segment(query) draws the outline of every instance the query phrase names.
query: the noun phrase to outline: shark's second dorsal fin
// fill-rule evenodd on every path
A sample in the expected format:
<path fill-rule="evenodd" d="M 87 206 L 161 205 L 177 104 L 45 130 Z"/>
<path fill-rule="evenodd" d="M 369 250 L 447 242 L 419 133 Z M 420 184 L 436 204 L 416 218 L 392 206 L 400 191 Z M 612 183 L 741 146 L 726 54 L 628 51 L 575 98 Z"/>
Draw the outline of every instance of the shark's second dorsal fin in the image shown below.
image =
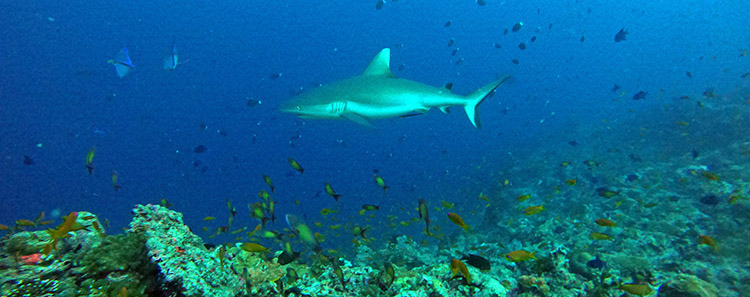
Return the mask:
<path fill-rule="evenodd" d="M 377 76 L 396 77 L 390 70 L 389 64 L 390 64 L 390 48 L 384 48 L 376 55 L 365 70 L 363 75 L 368 76 Z"/>

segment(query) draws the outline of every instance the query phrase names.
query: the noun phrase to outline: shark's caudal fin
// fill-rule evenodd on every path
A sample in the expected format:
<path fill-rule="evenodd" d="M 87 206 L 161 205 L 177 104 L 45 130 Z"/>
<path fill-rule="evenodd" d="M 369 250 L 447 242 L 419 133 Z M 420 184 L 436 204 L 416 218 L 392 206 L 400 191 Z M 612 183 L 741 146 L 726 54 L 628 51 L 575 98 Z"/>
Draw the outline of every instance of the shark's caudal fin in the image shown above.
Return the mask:
<path fill-rule="evenodd" d="M 464 106 L 465 111 L 468 117 L 471 122 L 476 128 L 481 129 L 481 124 L 478 117 L 476 116 L 476 112 L 479 105 L 487 96 L 502 84 L 512 77 L 510 76 L 505 76 L 500 79 L 484 86 L 480 88 L 472 93 L 466 96 L 468 102 Z"/>

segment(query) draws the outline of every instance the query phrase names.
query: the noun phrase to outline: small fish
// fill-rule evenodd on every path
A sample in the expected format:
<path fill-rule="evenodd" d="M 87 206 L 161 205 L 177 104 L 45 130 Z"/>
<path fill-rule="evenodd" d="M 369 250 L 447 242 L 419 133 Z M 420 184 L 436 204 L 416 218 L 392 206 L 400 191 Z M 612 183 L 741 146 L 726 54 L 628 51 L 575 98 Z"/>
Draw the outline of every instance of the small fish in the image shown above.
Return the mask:
<path fill-rule="evenodd" d="M 295 170 L 299 172 L 300 174 L 304 173 L 304 170 L 296 160 L 292 158 L 288 158 L 288 162 L 291 167 Z"/>
<path fill-rule="evenodd" d="M 345 288 L 345 281 L 343 271 L 338 263 L 338 262 L 334 257 L 334 259 L 331 263 L 335 276 L 336 275 L 340 282 L 343 288 L 344 286 Z"/>
<path fill-rule="evenodd" d="M 470 227 L 470 226 L 466 224 L 463 220 L 458 214 L 449 212 L 448 215 L 449 219 L 455 224 L 459 226 L 465 230 L 466 233 Z"/>
<path fill-rule="evenodd" d="M 518 44 L 519 49 L 521 50 L 525 50 L 527 47 L 525 43 L 523 42 L 522 42 Z"/>
<path fill-rule="evenodd" d="M 173 42 L 173 45 L 170 53 L 164 58 L 163 62 L 163 66 L 165 70 L 171 71 L 175 70 L 178 65 L 186 63 L 187 61 L 183 62 L 179 62 L 178 56 L 175 44 Z"/>
<path fill-rule="evenodd" d="M 16 225 L 20 226 L 29 227 L 36 226 L 36 223 L 30 220 L 24 219 L 20 219 L 15 221 L 16 223 Z"/>
<path fill-rule="evenodd" d="M 608 219 L 604 218 L 600 218 L 600 219 L 595 220 L 596 224 L 606 227 L 617 227 L 617 224 L 614 222 Z"/>
<path fill-rule="evenodd" d="M 163 207 L 168 208 L 173 206 L 173 204 L 168 202 L 167 199 L 163 198 L 160 201 L 159 205 Z"/>
<path fill-rule="evenodd" d="M 95 148 L 91 148 L 87 155 L 86 160 L 86 168 L 89 174 L 92 174 L 94 169 L 93 164 L 93 160 L 95 153 Z"/>
<path fill-rule="evenodd" d="M 601 270 L 606 264 L 607 263 L 603 261 L 597 256 L 596 258 L 589 261 L 588 261 L 586 265 L 591 268 L 599 269 Z"/>
<path fill-rule="evenodd" d="M 384 194 L 389 187 L 386 184 L 383 178 L 377 174 L 374 174 L 373 178 L 376 183 L 379 187 L 383 188 Z"/>
<path fill-rule="evenodd" d="M 522 28 L 524 24 L 521 22 L 519 22 L 515 24 L 512 27 L 512 32 L 517 32 Z"/>
<path fill-rule="evenodd" d="M 268 248 L 265 247 L 259 244 L 250 242 L 245 242 L 247 243 L 242 243 L 240 246 L 241 249 L 247 252 L 258 253 L 265 253 L 269 251 Z"/>
<path fill-rule="evenodd" d="M 452 277 L 454 277 L 460 273 L 465 279 L 467 283 L 467 284 L 471 284 L 471 276 L 469 273 L 468 269 L 465 264 L 461 261 L 457 259 L 453 258 L 451 261 L 450 265 L 450 269 L 452 273 Z"/>
<path fill-rule="evenodd" d="M 296 270 L 291 267 L 287 267 L 286 272 L 286 276 L 287 284 L 291 285 L 292 284 L 298 279 L 299 279 L 298 272 L 297 274 Z"/>
<path fill-rule="evenodd" d="M 489 260 L 485 258 L 478 255 L 472 254 L 468 254 L 470 255 L 465 255 L 461 260 L 465 261 L 465 263 L 477 268 L 484 272 L 492 270 L 491 269 L 491 264 Z"/>
<path fill-rule="evenodd" d="M 700 235 L 699 238 L 699 244 L 704 245 L 710 246 L 714 251 L 719 251 L 720 249 L 719 245 L 718 244 L 715 239 L 714 240 L 711 236 L 705 235 Z"/>
<path fill-rule="evenodd" d="M 615 35 L 614 40 L 616 42 L 620 42 L 626 40 L 626 35 L 629 34 L 627 30 L 624 28 L 623 28 Z"/>
<path fill-rule="evenodd" d="M 339 197 L 343 196 L 339 194 L 338 194 L 332 189 L 331 185 L 327 182 L 325 182 L 325 190 L 328 195 L 332 197 L 337 201 L 338 201 Z"/>
<path fill-rule="evenodd" d="M 122 188 L 117 182 L 118 180 L 118 173 L 115 171 L 113 171 L 112 176 L 112 184 L 115 191 L 120 191 L 118 190 Z"/>
<path fill-rule="evenodd" d="M 614 238 L 606 234 L 597 232 L 593 232 L 590 234 L 590 238 L 596 240 L 607 240 L 614 241 Z"/>
<path fill-rule="evenodd" d="M 371 211 L 378 210 L 381 208 L 377 205 L 364 204 L 363 206 L 362 204 L 362 209 L 367 211 Z"/>
<path fill-rule="evenodd" d="M 26 155 L 24 155 L 23 158 L 24 158 L 23 163 L 26 165 L 31 165 L 35 164 L 34 160 L 30 157 Z"/>
<path fill-rule="evenodd" d="M 535 252 L 531 253 L 527 251 L 523 250 L 517 250 L 506 254 L 505 259 L 512 262 L 519 262 L 534 259 L 534 260 L 538 259 L 535 256 Z"/>
<path fill-rule="evenodd" d="M 442 200 L 444 201 L 441 201 L 441 205 L 443 208 L 452 209 L 455 207 L 455 204 L 447 201 Z"/>
<path fill-rule="evenodd" d="M 615 196 L 619 194 L 621 192 L 619 191 L 614 191 L 609 189 L 605 187 L 601 187 L 596 189 L 598 195 L 605 198 L 610 198 Z"/>
<path fill-rule="evenodd" d="M 704 171 L 703 173 L 702 171 L 702 176 L 707 179 L 714 181 L 718 181 L 719 179 L 719 177 L 717 175 L 710 172 Z"/>
<path fill-rule="evenodd" d="M 395 279 L 395 269 L 393 264 L 386 262 L 383 268 L 378 275 L 377 280 L 377 284 L 379 288 L 383 291 L 387 291 L 390 286 L 391 286 Z"/>
<path fill-rule="evenodd" d="M 531 206 L 526 208 L 523 212 L 523 214 L 529 216 L 537 214 L 547 209 L 544 208 L 544 204 L 542 204 L 538 206 Z"/>
<path fill-rule="evenodd" d="M 633 95 L 632 99 L 635 100 L 645 100 L 645 98 L 648 93 L 644 91 L 639 91 L 639 92 L 634 95 Z"/>
<path fill-rule="evenodd" d="M 431 220 L 429 219 L 428 208 L 426 204 L 426 200 L 421 198 L 418 201 L 418 205 L 419 217 L 425 221 L 426 225 L 425 232 L 428 236 L 429 235 L 433 234 L 429 231 L 429 227 Z"/>
<path fill-rule="evenodd" d="M 619 85 L 615 84 L 611 90 L 611 92 L 617 92 L 622 88 Z"/>
<path fill-rule="evenodd" d="M 115 59 L 112 59 L 108 61 L 109 64 L 113 64 L 117 73 L 118 77 L 122 78 L 128 74 L 134 69 L 134 65 L 130 59 L 128 51 L 126 47 L 123 47 L 118 53 Z"/>
<path fill-rule="evenodd" d="M 486 1 L 484 0 L 476 0 L 476 3 L 480 6 L 484 6 L 486 5 Z"/>
<path fill-rule="evenodd" d="M 569 179 L 565 181 L 566 185 L 572 186 L 577 184 L 577 179 Z"/>
<path fill-rule="evenodd" d="M 691 72 L 687 71 L 686 74 L 686 76 L 690 77 L 688 78 L 693 78 L 693 76 Z"/>
<path fill-rule="evenodd" d="M 39 224 L 38 223 L 45 218 L 45 212 L 44 211 L 40 212 L 36 219 L 35 218 L 34 223 L 35 223 Z"/>
<path fill-rule="evenodd" d="M 529 200 L 531 198 L 531 194 L 522 194 L 524 195 L 520 195 L 517 197 L 517 201 L 521 202 Z"/>
<path fill-rule="evenodd" d="M 377 0 L 376 5 L 376 9 L 379 10 L 382 8 L 385 2 L 385 0 Z"/>
<path fill-rule="evenodd" d="M 216 219 L 215 217 L 211 216 L 207 216 L 202 219 L 205 221 L 212 221 Z"/>
<path fill-rule="evenodd" d="M 444 27 L 450 27 L 452 23 L 449 19 L 444 25 Z"/>
<path fill-rule="evenodd" d="M 354 235 L 358 235 L 365 239 L 367 238 L 365 233 L 368 229 L 370 227 L 364 227 L 364 228 L 357 226 L 356 225 L 353 229 L 352 234 Z"/>
<path fill-rule="evenodd" d="M 637 296 L 647 296 L 653 293 L 653 290 L 649 285 L 645 284 L 636 284 L 633 283 L 629 284 L 623 284 L 616 288 L 618 289 Z"/>
<path fill-rule="evenodd" d="M 262 174 L 262 177 L 264 181 L 270 188 L 272 192 L 275 192 L 275 188 L 272 181 L 270 177 L 264 174 Z"/>

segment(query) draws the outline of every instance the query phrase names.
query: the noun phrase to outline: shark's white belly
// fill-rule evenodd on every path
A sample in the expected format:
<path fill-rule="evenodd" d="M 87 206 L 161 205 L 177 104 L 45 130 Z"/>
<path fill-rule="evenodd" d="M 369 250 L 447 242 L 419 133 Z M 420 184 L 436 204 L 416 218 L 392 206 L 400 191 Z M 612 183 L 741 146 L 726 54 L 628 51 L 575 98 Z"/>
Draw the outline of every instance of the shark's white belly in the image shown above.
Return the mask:
<path fill-rule="evenodd" d="M 369 104 L 351 101 L 348 101 L 344 104 L 340 104 L 337 112 L 342 115 L 349 113 L 355 114 L 370 119 L 380 119 L 396 117 L 416 112 L 424 113 L 430 109 L 420 104 L 408 104 L 386 105 L 379 105 Z M 341 105 L 345 105 L 342 109 Z"/>

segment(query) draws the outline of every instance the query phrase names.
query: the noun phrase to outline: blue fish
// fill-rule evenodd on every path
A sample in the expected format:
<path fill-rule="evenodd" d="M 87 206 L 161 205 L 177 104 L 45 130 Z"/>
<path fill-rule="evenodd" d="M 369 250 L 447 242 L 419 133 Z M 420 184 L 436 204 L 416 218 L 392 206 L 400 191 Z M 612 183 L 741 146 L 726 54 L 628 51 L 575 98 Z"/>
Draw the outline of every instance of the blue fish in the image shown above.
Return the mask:
<path fill-rule="evenodd" d="M 134 69 L 134 65 L 130 59 L 128 51 L 126 47 L 123 47 L 119 52 L 116 57 L 116 58 L 108 61 L 109 64 L 113 64 L 115 68 L 117 75 L 121 78 L 128 74 Z"/>
<path fill-rule="evenodd" d="M 606 264 L 607 263 L 603 261 L 597 256 L 595 259 L 588 261 L 586 265 L 591 268 L 599 269 L 601 270 Z"/>
<path fill-rule="evenodd" d="M 177 49 L 176 51 L 176 47 L 173 43 L 173 46 L 170 54 L 164 58 L 164 62 L 163 65 L 164 69 L 171 71 L 173 71 L 180 64 L 178 58 Z"/>

